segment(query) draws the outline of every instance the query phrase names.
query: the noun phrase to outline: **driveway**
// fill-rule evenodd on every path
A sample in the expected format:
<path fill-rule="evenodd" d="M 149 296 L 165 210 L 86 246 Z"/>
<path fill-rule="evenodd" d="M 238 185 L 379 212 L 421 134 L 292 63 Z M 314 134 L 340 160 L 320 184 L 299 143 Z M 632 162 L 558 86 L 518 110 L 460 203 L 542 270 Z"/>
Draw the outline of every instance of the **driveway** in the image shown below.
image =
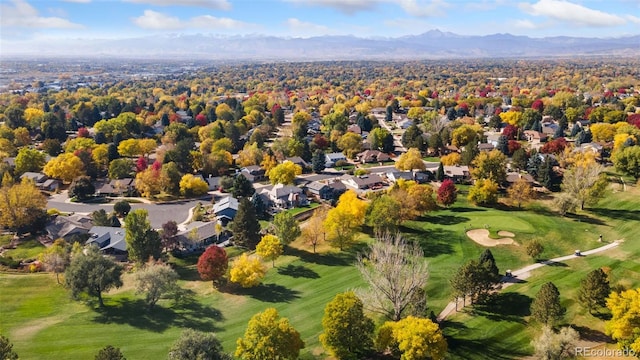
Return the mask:
<path fill-rule="evenodd" d="M 149 216 L 149 220 L 152 227 L 158 229 L 165 223 L 173 219 L 178 224 L 187 220 L 189 213 L 189 209 L 195 207 L 198 203 L 207 204 L 211 203 L 212 194 L 199 199 L 192 199 L 160 204 L 152 203 L 135 203 L 131 204 L 132 209 L 147 209 Z M 48 200 L 47 209 L 55 208 L 63 212 L 88 213 L 101 209 L 104 209 L 108 212 L 112 211 L 114 203 L 104 204 L 95 204 L 73 203 L 68 202 L 67 191 L 51 196 Z"/>

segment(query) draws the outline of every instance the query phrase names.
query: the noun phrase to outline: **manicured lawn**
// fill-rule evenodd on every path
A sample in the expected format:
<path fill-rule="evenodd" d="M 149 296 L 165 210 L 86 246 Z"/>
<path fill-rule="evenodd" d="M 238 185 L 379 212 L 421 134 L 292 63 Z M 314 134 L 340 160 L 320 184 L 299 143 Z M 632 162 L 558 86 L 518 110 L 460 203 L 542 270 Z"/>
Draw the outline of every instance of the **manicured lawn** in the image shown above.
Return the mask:
<path fill-rule="evenodd" d="M 45 248 L 42 244 L 32 237 L 23 239 L 21 239 L 16 249 L 7 250 L 5 253 L 5 256 L 10 257 L 9 256 L 16 260 L 36 259 L 37 257 Z"/>
<path fill-rule="evenodd" d="M 141 301 L 142 296 L 134 293 L 130 274 L 125 275 L 125 286 L 106 295 L 106 309 L 97 309 L 93 303 L 71 300 L 67 291 L 49 274 L 0 274 L 0 332 L 10 337 L 22 359 L 56 358 L 75 359 L 92 358 L 99 349 L 109 344 L 120 347 L 128 358 L 165 358 L 169 348 L 182 329 L 188 327 L 217 333 L 228 353 L 234 351 L 236 339 L 242 335 L 250 317 L 268 307 L 274 307 L 300 331 L 307 346 L 302 353 L 302 359 L 325 358 L 318 340 L 324 306 L 339 292 L 364 286 L 359 274 L 353 266 L 356 249 L 343 253 L 333 252 L 324 244 L 318 247 L 322 254 L 312 254 L 309 246 L 296 241 L 269 271 L 262 285 L 256 288 L 216 291 L 209 282 L 200 281 L 195 267 L 197 256 L 171 260 L 181 277 L 181 286 L 191 292 L 186 301 L 177 305 L 163 299 L 154 311 L 147 311 Z M 492 233 L 502 230 L 514 232 L 514 241 L 522 245 L 533 239 L 540 240 L 545 248 L 543 257 L 550 258 L 600 246 L 597 235 L 602 234 L 606 241 L 622 238 L 626 240 L 619 248 L 606 253 L 569 261 L 566 265 L 537 269 L 527 282 L 509 287 L 488 307 L 467 308 L 442 324 L 450 346 L 450 359 L 510 359 L 528 355 L 532 351 L 530 340 L 538 334 L 538 327 L 527 322 L 529 303 L 544 281 L 553 281 L 560 290 L 564 305 L 568 307 L 567 319 L 596 335 L 603 330 L 603 322 L 576 305 L 575 297 L 580 281 L 588 271 L 600 267 L 611 267 L 611 282 L 629 287 L 640 285 L 640 241 L 640 206 L 637 187 L 629 187 L 629 191 L 613 193 L 598 206 L 577 216 L 562 218 L 547 210 L 544 205 L 530 205 L 529 210 L 482 208 L 468 204 L 461 193 L 459 202 L 450 208 L 427 214 L 416 221 L 407 222 L 401 229 L 407 236 L 420 242 L 430 265 L 430 277 L 427 288 L 429 310 L 438 314 L 451 299 L 449 280 L 458 267 L 468 259 L 477 258 L 484 249 L 466 236 L 466 229 L 488 227 Z M 525 253 L 524 246 L 502 245 L 491 249 L 501 271 L 519 268 L 533 262 Z M 43 251 L 35 246 L 17 250 L 27 252 Z"/>

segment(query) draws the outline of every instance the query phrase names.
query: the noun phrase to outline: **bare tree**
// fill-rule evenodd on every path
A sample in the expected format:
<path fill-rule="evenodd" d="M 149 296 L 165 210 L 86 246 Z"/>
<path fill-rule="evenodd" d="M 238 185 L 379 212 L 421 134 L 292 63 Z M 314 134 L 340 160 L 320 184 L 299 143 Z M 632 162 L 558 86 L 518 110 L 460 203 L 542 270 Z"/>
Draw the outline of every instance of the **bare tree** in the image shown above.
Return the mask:
<path fill-rule="evenodd" d="M 376 235 L 376 241 L 370 245 L 367 254 L 359 254 L 356 265 L 364 279 L 371 287 L 367 290 L 358 291 L 359 296 L 369 310 L 380 313 L 395 321 L 400 320 L 406 309 L 414 302 L 425 301 L 423 289 L 428 279 L 428 266 L 424 259 L 423 251 L 417 243 L 409 243 L 403 239 L 399 233 L 395 234 L 384 233 Z M 424 299 L 415 299 L 418 294 Z"/>

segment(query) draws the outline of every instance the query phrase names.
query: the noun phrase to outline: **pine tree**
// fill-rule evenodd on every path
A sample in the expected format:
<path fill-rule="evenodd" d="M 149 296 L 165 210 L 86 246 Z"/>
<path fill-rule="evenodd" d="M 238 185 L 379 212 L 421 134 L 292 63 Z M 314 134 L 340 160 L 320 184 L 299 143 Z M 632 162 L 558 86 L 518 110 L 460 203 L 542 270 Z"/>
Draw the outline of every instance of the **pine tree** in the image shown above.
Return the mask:
<path fill-rule="evenodd" d="M 576 122 L 572 128 L 570 135 L 571 137 L 575 137 L 582 129 L 580 125 Z"/>
<path fill-rule="evenodd" d="M 546 155 L 544 161 L 540 165 L 537 172 L 537 177 L 541 184 L 549 190 L 554 192 L 559 190 L 559 186 L 561 182 L 561 178 L 555 171 L 553 168 L 553 162 L 550 155 Z"/>
<path fill-rule="evenodd" d="M 509 154 L 508 144 L 508 140 L 506 136 L 502 135 L 501 135 L 498 140 L 496 147 L 496 149 L 503 153 L 503 154 L 508 156 Z"/>
<path fill-rule="evenodd" d="M 326 161 L 324 152 L 318 149 L 314 152 L 312 160 L 312 171 L 318 174 L 323 172 L 325 168 L 325 165 Z"/>
<path fill-rule="evenodd" d="M 254 208 L 256 215 L 258 219 L 264 219 L 266 215 L 267 207 L 261 195 L 257 194 L 253 193 L 255 194 L 251 197 L 251 202 Z"/>
<path fill-rule="evenodd" d="M 494 258 L 490 249 L 485 249 L 481 254 L 479 260 L 479 261 L 481 265 L 486 265 L 486 266 L 490 273 L 491 274 L 497 278 L 498 276 L 499 278 L 499 270 L 496 264 L 495 258 Z"/>
<path fill-rule="evenodd" d="M 478 154 L 479 154 L 479 148 L 478 150 L 477 140 L 474 138 L 465 146 L 463 151 L 462 152 L 461 157 L 461 161 L 463 165 L 470 165 Z"/>
<path fill-rule="evenodd" d="M 601 269 L 596 269 L 588 273 L 587 277 L 582 280 L 578 298 L 583 305 L 591 312 L 598 306 L 602 307 L 606 306 L 606 300 L 611 291 L 608 278 L 605 272 Z"/>
<path fill-rule="evenodd" d="M 233 196 L 237 198 L 247 197 L 251 197 L 255 192 L 253 185 L 243 174 L 239 174 L 234 180 L 233 191 Z"/>
<path fill-rule="evenodd" d="M 556 286 L 551 282 L 543 284 L 536 296 L 531 305 L 531 315 L 533 319 L 543 324 L 551 325 L 562 318 L 566 310 L 560 303 L 560 294 Z"/>
<path fill-rule="evenodd" d="M 238 210 L 231 226 L 231 230 L 233 233 L 234 238 L 233 240 L 236 245 L 242 246 L 254 250 L 260 239 L 260 226 L 252 203 L 246 198 L 242 198 L 239 203 Z"/>
<path fill-rule="evenodd" d="M 445 176 L 443 164 L 444 163 L 440 162 L 437 170 L 435 176 L 436 180 L 441 182 L 444 180 Z"/>

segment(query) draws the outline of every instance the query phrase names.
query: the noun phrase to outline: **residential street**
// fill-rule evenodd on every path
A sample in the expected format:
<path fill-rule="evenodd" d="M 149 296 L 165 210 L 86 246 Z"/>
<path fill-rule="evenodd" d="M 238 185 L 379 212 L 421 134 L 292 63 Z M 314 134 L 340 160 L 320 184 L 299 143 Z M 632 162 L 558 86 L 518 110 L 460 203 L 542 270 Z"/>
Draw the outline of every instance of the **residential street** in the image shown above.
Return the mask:
<path fill-rule="evenodd" d="M 132 209 L 138 209 L 142 208 L 148 210 L 150 223 L 153 228 L 161 228 L 162 224 L 172 220 L 176 221 L 176 223 L 180 223 L 186 220 L 189 215 L 189 209 L 197 205 L 198 203 L 207 204 L 211 202 L 212 196 L 210 194 L 205 197 L 200 199 L 193 199 L 161 204 L 149 203 L 139 203 L 131 204 Z M 54 208 L 64 212 L 89 213 L 104 208 L 107 212 L 112 211 L 113 203 L 105 204 L 91 204 L 73 203 L 67 202 L 68 198 L 66 190 L 61 193 L 48 198 L 47 209 Z"/>

